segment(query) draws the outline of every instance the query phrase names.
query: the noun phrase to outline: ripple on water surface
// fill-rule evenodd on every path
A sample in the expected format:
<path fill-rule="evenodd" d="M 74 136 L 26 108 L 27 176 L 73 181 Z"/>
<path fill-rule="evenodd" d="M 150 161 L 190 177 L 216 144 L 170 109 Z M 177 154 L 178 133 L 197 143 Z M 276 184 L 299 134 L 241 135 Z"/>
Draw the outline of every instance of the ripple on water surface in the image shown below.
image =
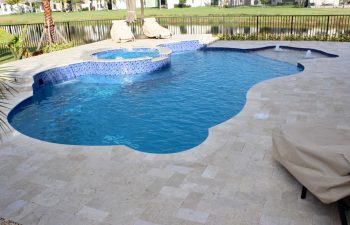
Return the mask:
<path fill-rule="evenodd" d="M 198 145 L 206 139 L 209 128 L 229 119 L 238 113 L 244 107 L 246 94 L 249 88 L 260 81 L 276 77 L 297 73 L 299 69 L 294 65 L 251 54 L 227 51 L 197 51 L 173 55 L 171 67 L 163 70 L 147 74 L 120 76 L 113 78 L 91 75 L 82 77 L 75 81 L 41 89 L 32 97 L 18 105 L 10 114 L 9 119 L 12 126 L 22 133 L 35 138 L 51 142 L 78 145 L 125 145 L 140 151 L 156 153 L 173 153 L 189 149 Z"/>
<path fill-rule="evenodd" d="M 99 59 L 121 59 L 119 58 L 126 59 L 136 58 L 145 57 L 153 57 L 151 58 L 159 57 L 159 51 L 156 49 L 139 48 L 135 48 L 133 49 L 118 49 L 105 51 L 94 53 L 93 55 Z"/>

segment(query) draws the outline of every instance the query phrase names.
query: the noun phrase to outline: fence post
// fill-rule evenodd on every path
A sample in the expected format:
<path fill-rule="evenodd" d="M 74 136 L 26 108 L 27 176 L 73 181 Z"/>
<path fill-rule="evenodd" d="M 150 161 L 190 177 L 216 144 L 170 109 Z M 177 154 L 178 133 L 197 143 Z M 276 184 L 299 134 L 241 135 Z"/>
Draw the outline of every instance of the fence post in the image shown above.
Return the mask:
<path fill-rule="evenodd" d="M 290 34 L 293 35 L 293 26 L 294 20 L 294 16 L 292 16 L 291 19 L 291 29 Z"/>
<path fill-rule="evenodd" d="M 225 16 L 222 16 L 222 29 L 225 37 L 225 41 L 226 39 L 227 33 L 225 27 Z"/>
<path fill-rule="evenodd" d="M 193 30 L 192 25 L 192 15 L 190 18 L 190 31 L 191 29 L 190 34 L 194 33 L 193 32 L 192 28 Z"/>
<path fill-rule="evenodd" d="M 72 41 L 71 37 L 70 24 L 69 22 L 66 22 L 67 30 L 68 30 L 67 35 L 68 33 L 68 39 L 70 43 Z"/>
<path fill-rule="evenodd" d="M 97 20 L 97 26 L 98 30 L 97 28 L 98 34 L 97 33 L 98 38 L 98 41 L 101 41 L 101 35 L 100 22 L 101 21 Z"/>
<path fill-rule="evenodd" d="M 256 29 L 257 34 L 257 38 L 259 41 L 259 17 L 257 14 L 256 21 L 256 28 L 257 30 Z"/>
<path fill-rule="evenodd" d="M 326 33 L 326 40 L 328 40 L 328 37 L 329 25 L 330 16 L 328 14 L 327 18 L 327 22 Z"/>
<path fill-rule="evenodd" d="M 15 33 L 12 28 L 14 28 L 12 27 L 16 25 L 9 25 L 9 33 L 13 34 L 11 35 L 15 34 Z"/>

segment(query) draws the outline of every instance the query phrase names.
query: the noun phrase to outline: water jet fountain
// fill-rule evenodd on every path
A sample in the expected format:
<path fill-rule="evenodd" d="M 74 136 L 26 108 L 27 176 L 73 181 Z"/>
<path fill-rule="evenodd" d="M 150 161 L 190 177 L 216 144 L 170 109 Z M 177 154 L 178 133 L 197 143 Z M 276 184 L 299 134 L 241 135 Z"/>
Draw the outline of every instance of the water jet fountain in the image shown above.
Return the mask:
<path fill-rule="evenodd" d="M 307 50 L 304 58 L 308 59 L 313 58 L 311 50 Z"/>
<path fill-rule="evenodd" d="M 277 46 L 276 44 L 274 51 L 283 51 L 278 44 Z"/>

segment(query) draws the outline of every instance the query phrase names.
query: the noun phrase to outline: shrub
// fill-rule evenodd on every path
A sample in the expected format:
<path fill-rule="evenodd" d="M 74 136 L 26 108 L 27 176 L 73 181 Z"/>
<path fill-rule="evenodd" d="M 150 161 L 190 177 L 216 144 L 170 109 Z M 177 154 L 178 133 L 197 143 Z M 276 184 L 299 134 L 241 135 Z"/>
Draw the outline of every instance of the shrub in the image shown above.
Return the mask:
<path fill-rule="evenodd" d="M 10 50 L 14 58 L 18 60 L 29 56 L 30 54 L 25 44 L 25 40 L 27 35 L 27 28 L 25 25 L 22 30 L 22 34 L 14 35 L 11 34 L 5 30 L 1 28 L 0 29 L 0 44 L 3 44 L 7 46 Z"/>
<path fill-rule="evenodd" d="M 11 129 L 7 124 L 6 122 L 7 118 L 5 111 L 8 110 L 9 105 L 7 101 L 9 98 L 15 94 L 16 90 L 13 86 L 17 83 L 17 76 L 13 75 L 12 74 L 16 71 L 10 70 L 11 69 L 1 67 L 0 70 L 0 100 L 1 98 L 0 105 L 0 141 L 2 137 L 2 133 L 5 133 Z M 1 223 L 1 219 L 0 217 L 0 221 Z"/>
<path fill-rule="evenodd" d="M 44 46 L 42 49 L 43 54 L 44 53 L 47 53 L 61 50 L 73 47 L 74 46 L 73 43 L 55 43 L 53 44 Z"/>
<path fill-rule="evenodd" d="M 179 8 L 187 8 L 192 6 L 186 4 L 187 0 L 179 0 L 179 4 L 175 4 L 174 7 Z"/>
<path fill-rule="evenodd" d="M 279 41 L 277 40 L 284 41 L 329 41 L 346 42 L 350 42 L 350 36 L 346 34 L 342 34 L 331 36 L 324 35 L 320 34 L 318 34 L 311 36 L 300 34 L 285 34 L 279 35 L 267 33 L 261 33 L 257 34 L 255 33 L 253 34 L 218 34 L 218 38 L 221 40 L 274 40 Z"/>
<path fill-rule="evenodd" d="M 190 8 L 191 6 L 190 5 L 182 4 L 175 4 L 174 7 L 177 8 Z"/>

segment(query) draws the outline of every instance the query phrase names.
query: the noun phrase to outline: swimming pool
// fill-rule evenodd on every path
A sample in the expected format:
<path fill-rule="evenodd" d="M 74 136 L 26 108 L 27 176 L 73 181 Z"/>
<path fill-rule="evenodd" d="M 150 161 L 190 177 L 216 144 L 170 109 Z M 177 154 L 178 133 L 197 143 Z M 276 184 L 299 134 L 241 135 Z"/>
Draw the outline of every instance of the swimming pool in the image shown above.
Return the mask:
<path fill-rule="evenodd" d="M 263 57 L 258 55 L 227 50 L 213 51 L 206 49 L 201 51 L 193 51 L 173 54 L 170 67 L 150 73 L 145 73 L 130 75 L 104 76 L 93 74 L 87 74 L 70 81 L 55 85 L 45 86 L 35 92 L 34 96 L 17 105 L 10 113 L 8 118 L 11 125 L 20 132 L 31 137 L 50 142 L 77 145 L 125 145 L 140 151 L 154 153 L 173 153 L 182 151 L 195 147 L 204 141 L 209 133 L 207 129 L 231 118 L 238 113 L 244 106 L 248 89 L 258 82 L 276 77 L 298 73 L 301 69 L 296 65 Z"/>
<path fill-rule="evenodd" d="M 99 59 L 119 59 L 117 58 L 124 59 L 128 59 L 145 57 L 149 57 L 154 58 L 159 57 L 159 50 L 155 49 L 145 48 L 135 48 L 131 49 L 118 49 L 103 51 L 95 53 L 92 55 Z"/>

